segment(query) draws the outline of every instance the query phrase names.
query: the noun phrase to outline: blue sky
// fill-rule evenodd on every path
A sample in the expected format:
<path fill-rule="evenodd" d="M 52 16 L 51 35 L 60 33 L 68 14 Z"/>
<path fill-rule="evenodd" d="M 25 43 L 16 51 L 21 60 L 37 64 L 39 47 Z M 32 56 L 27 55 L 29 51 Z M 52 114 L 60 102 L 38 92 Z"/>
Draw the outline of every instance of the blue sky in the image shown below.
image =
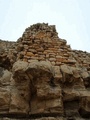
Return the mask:
<path fill-rule="evenodd" d="M 41 23 L 43 22 L 48 23 L 51 25 L 56 25 L 56 28 L 60 38 L 66 39 L 68 44 L 70 44 L 72 49 L 74 49 L 86 51 L 90 52 L 90 0 L 0 0 L 0 39 L 7 40 L 15 41 L 20 37 L 21 37 L 26 27 L 28 27 L 33 24 L 40 22 Z"/>

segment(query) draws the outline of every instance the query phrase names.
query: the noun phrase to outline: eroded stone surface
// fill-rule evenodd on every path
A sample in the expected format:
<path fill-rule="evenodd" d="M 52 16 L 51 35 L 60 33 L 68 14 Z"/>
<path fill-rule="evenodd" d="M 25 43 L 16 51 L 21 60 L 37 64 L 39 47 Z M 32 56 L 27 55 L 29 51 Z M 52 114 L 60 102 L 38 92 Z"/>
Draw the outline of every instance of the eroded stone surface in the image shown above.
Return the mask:
<path fill-rule="evenodd" d="M 85 52 L 81 51 L 72 50 L 65 40 L 58 37 L 55 26 L 50 26 L 44 23 L 42 24 L 39 23 L 27 28 L 23 34 L 21 38 L 19 38 L 17 42 L 12 42 L 0 41 L 0 114 L 1 120 L 14 120 L 18 118 L 23 120 L 27 119 L 38 120 L 85 120 L 90 119 L 90 53 Z"/>

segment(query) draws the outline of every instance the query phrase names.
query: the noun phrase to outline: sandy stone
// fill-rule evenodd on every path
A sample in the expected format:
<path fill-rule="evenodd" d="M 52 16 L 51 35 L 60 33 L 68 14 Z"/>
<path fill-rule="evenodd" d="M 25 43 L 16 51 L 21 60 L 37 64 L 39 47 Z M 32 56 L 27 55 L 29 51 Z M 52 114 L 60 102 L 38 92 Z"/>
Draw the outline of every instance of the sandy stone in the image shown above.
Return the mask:
<path fill-rule="evenodd" d="M 26 55 L 29 56 L 33 56 L 35 55 L 31 52 L 27 52 Z"/>
<path fill-rule="evenodd" d="M 7 119 L 8 120 L 24 119 L 31 120 L 86 120 L 90 120 L 90 53 L 79 50 L 72 50 L 70 46 L 65 39 L 58 38 L 58 34 L 54 25 L 49 25 L 45 23 L 39 23 L 31 26 L 25 29 L 25 31 L 19 39 L 15 42 L 4 41 L 0 40 L 0 119 L 3 120 Z"/>
<path fill-rule="evenodd" d="M 50 61 L 56 61 L 56 58 L 49 58 Z"/>

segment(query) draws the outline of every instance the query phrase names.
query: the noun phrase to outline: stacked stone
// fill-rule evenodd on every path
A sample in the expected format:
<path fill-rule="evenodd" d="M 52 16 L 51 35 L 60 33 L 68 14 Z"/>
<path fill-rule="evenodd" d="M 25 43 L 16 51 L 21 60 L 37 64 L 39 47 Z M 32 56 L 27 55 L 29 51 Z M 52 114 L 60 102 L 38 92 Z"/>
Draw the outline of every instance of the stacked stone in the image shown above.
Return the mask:
<path fill-rule="evenodd" d="M 17 51 L 15 51 L 16 47 L 15 49 L 17 43 L 16 42 L 12 42 L 0 40 L 0 67 L 5 67 L 3 68 L 9 69 L 13 66 L 12 65 L 16 60 L 17 55 Z"/>
<path fill-rule="evenodd" d="M 15 50 L 16 42 L 7 41 L 1 40 L 0 41 L 0 54 L 3 53 L 7 53 L 11 50 L 14 51 Z"/>
<path fill-rule="evenodd" d="M 49 120 L 54 120 L 54 118 L 60 120 L 85 120 L 89 118 L 88 120 L 90 120 L 90 53 L 85 52 L 81 51 L 71 50 L 70 46 L 66 44 L 66 40 L 59 38 L 56 31 L 55 26 L 50 26 L 47 24 L 42 23 L 44 24 L 36 24 L 26 29 L 22 36 L 16 43 L 10 42 L 0 41 L 0 48 L 1 46 L 0 53 L 0 117 L 11 117 L 17 118 L 30 117 L 30 119 L 35 117 L 36 120 L 40 119 L 40 120 L 44 119 Z M 14 63 L 12 66 L 11 71 L 6 69 L 8 68 L 6 65 L 10 66 L 12 62 L 13 63 Z M 9 118 L 5 118 L 7 119 L 9 120 Z M 19 60 L 21 59 L 22 61 Z M 16 61 L 15 63 L 13 62 Z"/>
<path fill-rule="evenodd" d="M 52 26 L 44 23 L 42 24 L 37 23 L 39 24 L 37 24 L 33 25 L 25 30 L 25 31 L 22 36 L 18 41 L 18 48 L 17 46 L 18 54 L 18 59 L 22 59 L 21 60 L 30 62 L 35 61 L 48 61 L 53 65 L 57 66 L 58 65 L 66 64 L 73 65 L 75 66 L 76 62 L 76 60 L 72 57 L 71 50 L 70 46 L 65 43 L 67 43 L 66 40 L 62 39 L 59 38 L 55 28 L 55 26 Z"/>
<path fill-rule="evenodd" d="M 78 66 L 82 67 L 87 68 L 88 71 L 90 71 L 90 53 L 87 53 L 89 52 L 78 50 L 80 51 L 76 50 L 72 50 L 73 52 L 72 51 L 73 57 L 74 57 L 78 64 Z"/>
<path fill-rule="evenodd" d="M 87 67 L 88 70 L 90 70 L 90 53 L 85 52 L 76 50 L 72 50 L 70 47 L 70 45 L 67 45 L 67 41 L 58 37 L 58 32 L 57 34 L 56 29 L 54 25 L 50 25 L 43 23 L 44 24 L 37 23 L 39 24 L 35 24 L 27 28 L 26 29 L 21 38 L 19 38 L 17 42 L 12 42 L 4 41 L 0 40 L 0 57 L 1 63 L 2 65 L 2 61 L 7 59 L 8 58 L 10 62 L 10 64 L 13 64 L 16 60 L 21 59 L 22 61 L 26 61 L 30 63 L 30 62 L 35 61 L 48 61 L 54 66 L 59 66 L 63 64 L 67 64 L 70 66 Z"/>

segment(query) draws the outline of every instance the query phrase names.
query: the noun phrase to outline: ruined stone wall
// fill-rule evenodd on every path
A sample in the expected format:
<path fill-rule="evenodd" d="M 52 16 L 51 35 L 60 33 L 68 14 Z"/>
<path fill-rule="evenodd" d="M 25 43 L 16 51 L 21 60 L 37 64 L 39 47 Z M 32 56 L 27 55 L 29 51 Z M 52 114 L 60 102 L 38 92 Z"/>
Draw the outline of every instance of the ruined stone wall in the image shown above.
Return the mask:
<path fill-rule="evenodd" d="M 72 50 L 73 57 L 75 58 L 78 63 L 78 64 L 80 67 L 84 67 L 88 69 L 89 71 L 90 69 L 90 53 L 86 52 L 87 51 L 76 50 Z"/>
<path fill-rule="evenodd" d="M 61 66 L 59 65 L 66 64 L 72 66 L 85 67 L 89 69 L 90 65 L 90 53 L 78 50 L 72 50 L 70 46 L 71 45 L 68 45 L 66 40 L 58 37 L 58 32 L 57 34 L 56 29 L 54 25 L 49 25 L 44 23 L 42 24 L 38 23 L 38 24 L 33 25 L 25 29 L 25 31 L 22 36 L 17 41 L 17 42 L 0 41 L 0 56 L 2 56 L 2 57 L 7 55 L 7 56 L 10 60 L 12 64 L 17 60 L 19 59 L 25 61 L 29 62 L 29 63 L 33 61 L 49 61 L 52 65 L 57 66 Z"/>
<path fill-rule="evenodd" d="M 66 63 L 66 64 L 70 64 L 75 65 L 76 61 L 72 56 L 71 51 L 71 49 L 69 45 L 66 45 L 66 40 L 62 39 L 59 38 L 56 31 L 55 26 L 48 26 L 48 24 L 38 24 L 31 26 L 32 27 L 26 29 L 22 36 L 19 40 L 20 40 L 18 48 L 18 53 L 19 51 L 18 57 L 22 60 L 29 62 L 33 60 L 42 61 L 51 61 L 49 62 L 53 65 L 60 65 Z"/>
<path fill-rule="evenodd" d="M 68 44 L 67 46 L 67 41 L 58 37 L 58 33 L 56 31 L 55 27 L 44 23 L 42 24 L 38 23 L 31 26 L 27 28 L 20 38 L 16 42 L 12 42 L 0 41 L 0 120 L 14 120 L 18 119 L 26 120 L 24 119 L 41 120 L 90 120 L 90 53 L 84 52 L 82 51 L 72 50 Z"/>
<path fill-rule="evenodd" d="M 12 42 L 8 41 L 0 40 L 0 67 L 4 67 L 6 69 L 11 69 L 13 64 L 16 60 L 17 54 L 16 48 L 17 44 L 16 42 Z"/>

